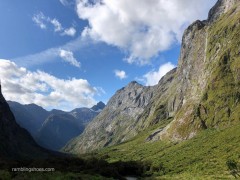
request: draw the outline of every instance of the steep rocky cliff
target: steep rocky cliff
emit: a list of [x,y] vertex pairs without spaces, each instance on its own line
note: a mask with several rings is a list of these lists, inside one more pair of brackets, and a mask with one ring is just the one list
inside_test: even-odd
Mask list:
[[149,135],[150,140],[155,140],[164,139],[176,141],[180,141],[191,138],[197,134],[198,132],[207,128],[223,128],[239,123],[240,117],[240,45],[240,4],[239,0],[219,0],[214,7],[210,10],[208,19],[204,21],[196,21],[185,30],[182,41],[181,53],[179,59],[178,67],[170,72],[159,81],[158,85],[151,87],[145,87],[141,86],[136,83],[131,83],[126,87],[118,91],[109,102],[104,111],[97,116],[89,125],[81,136],[75,139],[65,147],[65,151],[76,153],[83,153],[88,151],[122,142],[132,137],[150,126],[158,124],[165,120],[171,121],[165,128],[161,128]]
[[134,81],[123,88],[117,91],[115,95],[110,99],[107,105],[104,109],[86,128],[82,135],[74,139],[65,147],[65,151],[72,151],[73,146],[76,150],[80,149],[84,152],[106,146],[122,142],[137,134],[133,129],[138,116],[142,113],[150,100],[153,96],[153,88],[149,87],[145,87]]
[[[161,139],[165,138],[175,140],[181,140],[191,138],[200,130],[208,128],[225,128],[239,122],[240,118],[240,86],[239,82],[240,60],[240,2],[236,0],[219,0],[215,6],[211,10],[207,21],[195,23],[186,30],[183,37],[183,44],[178,68],[179,72],[178,77],[184,81],[178,85],[185,85],[181,87],[187,87],[185,95],[183,100],[183,104],[181,108],[177,113],[174,119],[159,135]],[[189,47],[193,49],[185,49]]]

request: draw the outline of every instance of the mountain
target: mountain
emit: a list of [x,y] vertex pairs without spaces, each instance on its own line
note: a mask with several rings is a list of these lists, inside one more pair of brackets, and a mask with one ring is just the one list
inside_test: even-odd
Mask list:
[[13,113],[16,118],[17,123],[23,128],[29,131],[36,141],[42,146],[48,149],[54,150],[58,150],[65,145],[68,141],[82,133],[85,127],[94,117],[98,115],[105,106],[105,104],[101,102],[91,108],[77,108],[69,112],[64,111],[55,109],[48,111],[37,105],[33,104],[23,105],[19,103],[11,101],[8,101],[10,107]]
[[100,102],[99,102],[91,108],[91,109],[95,111],[99,111],[100,109],[100,111],[104,109],[105,105],[101,100]]
[[[135,81],[129,83],[126,87],[119,90],[116,93],[109,101],[107,105],[103,110],[86,128],[83,134],[72,141],[69,146],[71,150],[72,146],[78,147],[85,150],[94,149],[105,146],[122,142],[128,138],[133,136],[136,132],[132,131],[134,123],[137,117],[141,114],[153,95],[152,90],[154,89],[151,87],[145,87],[139,84]],[[64,149],[67,150],[68,146]]]
[[[240,53],[239,49],[240,37],[240,0],[218,0],[215,6],[210,10],[208,19],[204,21],[197,20],[187,28],[183,34],[181,52],[177,68],[169,72],[159,81],[158,85],[151,87],[145,87],[133,82],[121,89],[112,97],[103,111],[89,124],[81,135],[68,143],[64,150],[73,153],[83,153],[108,146],[118,144],[127,140],[147,129],[152,128],[152,132],[148,136],[147,141],[168,140],[177,142],[190,139],[206,129],[224,129],[239,124],[240,116]],[[164,128],[161,124],[165,124]]]
[[44,121],[50,114],[51,113],[41,107],[34,104],[23,105],[19,103],[11,101],[8,101],[8,103],[15,117],[17,122],[21,127],[26,129],[34,137],[35,137],[38,130],[42,125]]
[[58,150],[65,145],[68,141],[74,137],[78,136],[84,129],[84,125],[79,122],[78,121],[75,117],[69,114],[65,113],[64,114],[50,115],[44,122],[37,135],[36,140],[40,145],[48,149],[54,150]]
[[[91,108],[77,108],[69,112],[59,111],[61,110],[55,110],[51,111],[49,116],[46,118],[41,127],[38,131],[35,140],[42,146],[48,149],[55,150],[59,150],[64,146],[65,146],[68,141],[75,137],[76,137],[82,133],[85,128],[86,125],[96,116],[97,116],[102,109],[100,108],[104,108],[104,104],[100,103],[99,109],[98,107],[96,112]],[[93,106],[97,108],[97,105]]]
[[[68,113],[75,117],[78,121],[85,125],[86,125],[96,116],[100,113],[105,106],[105,103],[104,106],[100,107],[101,108],[95,108],[98,110],[93,110],[93,108],[77,108],[73,110],[70,112]],[[96,107],[96,105],[94,106]]]
[[[91,108],[77,108],[69,112],[67,112],[56,110],[49,112],[51,113],[46,119],[43,123],[36,136],[36,141],[42,146],[48,149],[55,150],[59,150],[64,146],[65,146],[68,141],[75,137],[76,137],[82,133],[85,128],[85,127],[94,117],[98,115],[105,106],[105,104],[101,103],[101,102]],[[92,109],[95,107],[96,111]]]
[[[0,157],[7,158],[15,159],[34,158],[40,157],[42,158],[48,155],[47,151],[42,148],[36,144],[36,143],[28,132],[24,129],[19,126],[16,122],[14,116],[9,107],[9,106],[3,96],[1,91],[0,89],[0,142],[1,140],[0,147]],[[0,88],[1,90],[1,85],[0,84]]]

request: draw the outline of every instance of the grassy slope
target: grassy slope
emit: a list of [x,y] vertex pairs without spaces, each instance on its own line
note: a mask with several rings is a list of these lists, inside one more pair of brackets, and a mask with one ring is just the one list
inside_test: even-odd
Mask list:
[[239,123],[240,117],[240,37],[240,12],[234,13],[235,7],[230,12],[223,16],[214,24],[210,27],[209,32],[209,39],[207,55],[209,59],[209,66],[212,70],[212,74],[210,78],[209,77],[208,87],[200,104],[197,111],[196,115],[201,121],[205,121],[205,124],[209,127],[213,127],[218,128],[230,126],[236,123]]
[[179,178],[188,179],[196,178],[203,179],[220,178],[227,179],[232,177],[229,172],[228,168],[226,164],[227,160],[234,160],[240,163],[240,125],[221,130],[217,130],[213,129],[204,131],[194,138],[190,140],[177,144],[159,141],[155,142],[145,142],[148,132],[144,132],[134,139],[125,143],[107,148],[102,150],[97,153],[97,156],[100,156],[110,162],[123,161],[140,161],[144,164],[150,164],[151,168],[144,174],[150,174],[160,178]]
[[[240,13],[238,13],[233,16],[231,12],[224,16],[215,24],[209,30],[209,36],[208,59],[214,57],[215,63],[211,62],[213,75],[209,80],[209,86],[199,106],[196,111],[196,120],[205,121],[206,125],[215,128],[205,130],[201,132],[195,137],[189,140],[179,143],[166,142],[162,141],[150,142],[146,142],[147,137],[156,129],[166,126],[171,120],[161,122],[158,124],[147,129],[131,140],[116,146],[109,147],[88,155],[90,158],[93,156],[104,159],[111,163],[123,161],[127,162],[136,161],[140,161],[145,168],[144,173],[150,179],[154,178],[159,179],[227,179],[235,178],[230,173],[229,166],[227,166],[227,161],[232,160],[240,164],[240,125],[239,121],[240,117],[239,100],[239,82],[240,78],[239,47],[240,41],[239,37],[240,29],[239,21]],[[71,179],[81,179],[107,179],[98,175],[89,175],[88,172],[78,171],[83,173],[72,172],[70,170],[65,172],[58,172],[42,174],[34,173],[29,174],[26,178],[37,179]],[[0,177],[13,178],[13,175],[5,171],[0,171]],[[113,170],[108,167],[102,174],[108,173]],[[27,175],[19,173],[16,177],[21,178]],[[109,165],[99,163],[100,169]],[[72,161],[68,166],[75,166]],[[96,162],[91,163],[95,168]],[[221,52],[216,54],[220,47]],[[87,168],[84,164],[85,169],[90,169],[93,167]],[[80,168],[77,163],[76,168]],[[216,58],[213,56],[218,54]],[[220,43],[220,46],[215,46]],[[119,171],[119,166],[116,166]],[[95,171],[94,168],[91,172]]]
[[[149,129],[144,131],[132,140],[119,145],[107,148],[96,153],[110,162],[123,161],[140,161],[144,164],[150,164],[150,169],[146,169],[145,175],[149,174],[162,179],[227,179],[234,178],[230,173],[227,165],[227,161],[232,160],[240,164],[240,103],[240,48],[240,12],[234,13],[234,9],[220,18],[220,20],[213,24],[208,31],[209,35],[207,57],[210,63],[207,68],[212,69],[212,74],[208,83],[209,85],[199,106],[196,110],[195,121],[199,120],[205,122],[208,129],[201,132],[193,139],[176,144],[175,143],[159,141],[146,143],[145,141],[154,128],[159,128],[158,125]],[[161,125],[165,127],[166,123]]]

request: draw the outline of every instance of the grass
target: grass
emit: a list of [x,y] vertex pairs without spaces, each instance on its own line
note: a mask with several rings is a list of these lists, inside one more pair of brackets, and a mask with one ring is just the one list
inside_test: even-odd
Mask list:
[[111,163],[121,161],[140,161],[143,165],[148,164],[150,168],[145,171],[146,176],[150,175],[152,177],[163,179],[228,179],[233,178],[227,165],[227,161],[232,160],[237,162],[239,167],[240,159],[240,130],[239,132],[240,125],[221,130],[211,129],[202,132],[193,139],[177,144],[175,143],[159,141],[146,143],[145,140],[147,137],[147,132],[143,133],[132,140],[122,144],[103,149],[96,153],[94,155],[104,158]]

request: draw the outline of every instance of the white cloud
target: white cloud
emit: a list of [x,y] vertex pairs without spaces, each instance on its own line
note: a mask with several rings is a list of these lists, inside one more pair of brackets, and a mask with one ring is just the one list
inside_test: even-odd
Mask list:
[[161,65],[157,71],[151,71],[149,72],[143,76],[143,80],[144,80],[146,85],[148,86],[152,86],[158,84],[159,80],[167,73],[174,68],[175,68],[175,64],[174,66],[171,62],[168,62],[168,63]]
[[68,5],[68,1],[66,0],[59,0],[62,5],[67,6]]
[[12,59],[15,62],[20,66],[29,67],[35,66],[46,63],[50,63],[54,61],[58,60],[61,48],[62,49],[73,52],[82,48],[86,48],[89,44],[90,43],[89,40],[81,37],[79,37],[69,42],[62,46],[57,47],[48,49],[44,51],[34,54],[32,54],[25,56]]
[[53,19],[50,20],[50,21],[54,27],[54,31],[57,32],[62,31],[63,28],[62,27],[61,23],[55,18]]
[[42,29],[46,29],[47,27],[45,23],[45,20],[46,18],[42,12],[41,12],[37,14],[35,14],[32,18],[32,19],[36,24],[38,26]]
[[67,6],[74,4],[74,0],[59,0],[62,5]]
[[80,67],[80,62],[78,62],[75,58],[73,54],[73,52],[61,49],[60,48],[59,55],[64,61],[68,62],[72,65],[78,67]]
[[76,32],[76,29],[72,27],[69,28],[64,30],[64,33],[63,31],[62,35],[75,36]]
[[97,41],[102,41],[110,45],[116,46],[129,52],[129,56],[126,60],[130,63],[138,63],[143,64],[148,63],[150,58],[157,55],[160,52],[166,50],[171,47],[172,44],[178,41],[180,42],[183,31],[187,25],[198,19],[206,18],[208,10],[217,0],[203,0],[199,1],[187,0],[128,0],[77,0],[77,12],[80,19],[88,20],[89,24],[82,33],[83,36],[88,36]]
[[116,77],[117,77],[122,80],[123,79],[127,78],[126,72],[122,70],[115,70],[114,72]]
[[40,12],[38,13],[33,15],[32,19],[34,23],[42,29],[47,29],[48,26],[53,26],[53,31],[56,32],[60,33],[60,35],[75,36],[76,33],[76,29],[74,27],[64,28],[61,23],[60,23],[58,19],[54,18],[53,19],[44,15],[42,12]]
[[8,60],[0,59],[0,76],[2,83],[2,90],[7,100],[17,101],[24,104],[33,103],[40,105],[46,108],[58,108],[66,110],[70,110],[74,108],[83,106],[90,107],[96,103],[94,96],[101,93],[102,89],[98,90],[99,88],[93,87],[89,84],[87,80],[83,79],[76,79],[74,78],[66,80],[67,79],[60,79],[54,76],[49,74],[42,71],[38,71],[32,72],[24,68],[20,68],[14,63]]

